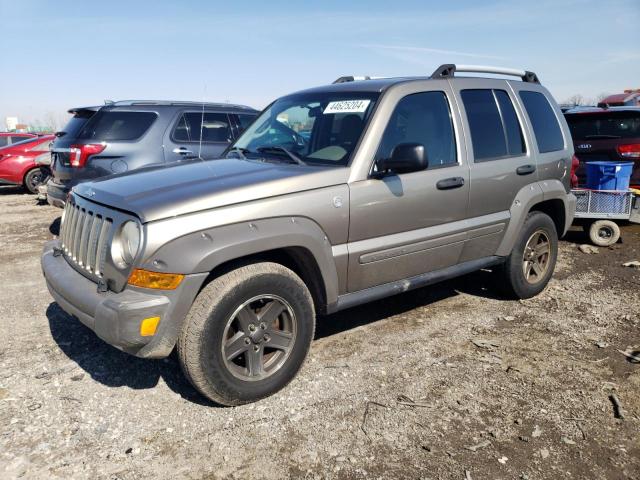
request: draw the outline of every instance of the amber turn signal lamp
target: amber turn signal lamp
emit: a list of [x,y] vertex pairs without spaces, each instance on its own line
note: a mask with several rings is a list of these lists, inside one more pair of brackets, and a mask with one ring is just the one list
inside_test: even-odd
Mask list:
[[176,274],[155,272],[139,269],[135,269],[131,274],[128,281],[128,284],[134,286],[154,289],[171,290],[176,289],[180,284],[184,277],[184,274]]
[[142,320],[140,326],[140,336],[151,336],[155,335],[157,327],[160,321],[160,317],[152,317]]

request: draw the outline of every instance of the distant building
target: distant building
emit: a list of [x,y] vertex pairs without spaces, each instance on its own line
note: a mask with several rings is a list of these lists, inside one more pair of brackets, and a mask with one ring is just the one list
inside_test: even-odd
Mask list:
[[626,89],[623,93],[610,95],[601,100],[598,104],[598,107],[625,106],[640,106],[640,89]]
[[16,117],[6,117],[6,122],[5,120],[6,126],[6,130],[9,131],[15,131],[18,124],[18,118]]

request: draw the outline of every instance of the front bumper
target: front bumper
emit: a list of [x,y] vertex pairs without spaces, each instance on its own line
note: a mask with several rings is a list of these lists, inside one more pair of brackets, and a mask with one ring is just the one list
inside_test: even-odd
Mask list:
[[[67,263],[63,255],[54,256],[54,247],[59,247],[59,240],[53,240],[45,245],[41,259],[41,263],[48,289],[58,305],[67,313],[77,318],[106,342],[126,352],[140,357],[153,358],[162,358],[168,356],[175,345],[184,318],[207,274],[187,275],[177,290],[167,291],[155,291],[127,286],[121,293],[112,292],[98,293],[96,284],[79,273]],[[142,320],[151,317],[161,317],[155,336],[140,336],[140,324]]]

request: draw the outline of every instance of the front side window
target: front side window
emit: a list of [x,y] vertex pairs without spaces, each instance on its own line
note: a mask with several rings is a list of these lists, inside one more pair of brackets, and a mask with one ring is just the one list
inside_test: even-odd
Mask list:
[[404,143],[416,143],[424,145],[428,161],[428,168],[457,164],[456,144],[453,124],[449,106],[445,93],[440,91],[433,91],[408,95],[400,100],[393,113],[386,128],[376,155],[375,161],[390,158],[394,148],[398,145]]
[[279,99],[263,111],[230,148],[227,155],[268,160],[301,163],[316,165],[347,166],[370,116],[379,94],[364,92],[338,93],[334,92],[321,92],[289,96]]
[[117,111],[101,110],[91,117],[91,118],[82,129],[77,137],[80,139],[103,141],[127,141],[136,140],[146,133],[157,117],[157,113],[151,112]]
[[5,136],[0,136],[0,147],[2,147],[7,146],[9,137]]
[[557,118],[553,110],[546,97],[541,92],[527,91],[520,91],[519,94],[529,117],[536,139],[540,153],[558,151],[564,149],[564,142],[561,129]]
[[505,158],[523,155],[526,151],[521,127],[512,103],[505,90],[480,89],[461,90],[461,95],[468,119],[474,154],[474,160],[478,162]]
[[202,142],[207,143],[226,143],[231,141],[231,130],[228,116],[224,113],[196,112],[187,112],[182,115],[173,133],[173,140],[179,142],[200,142],[200,134],[202,131]]

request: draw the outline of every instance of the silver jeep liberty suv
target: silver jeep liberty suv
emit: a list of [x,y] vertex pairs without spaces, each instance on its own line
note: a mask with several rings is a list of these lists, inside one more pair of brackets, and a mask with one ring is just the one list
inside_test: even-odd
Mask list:
[[[572,222],[576,200],[568,188],[573,148],[569,131],[557,104],[532,72],[491,67],[443,65],[429,77],[381,79],[342,77],[333,84],[288,95],[270,104],[218,160],[197,160],[134,172],[76,186],[64,210],[59,238],[45,245],[42,264],[49,290],[60,307],[93,330],[102,339],[136,357],[164,358],[176,348],[184,373],[203,395],[220,404],[235,405],[255,401],[279,390],[294,378],[304,361],[313,338],[316,314],[326,314],[484,268],[492,268],[508,294],[519,299],[534,296],[544,289],[554,271],[559,240]],[[499,74],[504,78],[461,77],[459,71]]]

